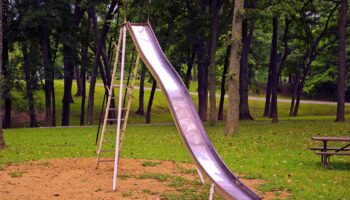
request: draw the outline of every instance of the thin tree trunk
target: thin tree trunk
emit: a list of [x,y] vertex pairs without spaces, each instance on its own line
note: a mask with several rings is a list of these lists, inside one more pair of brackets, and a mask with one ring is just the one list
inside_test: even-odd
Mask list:
[[[1,11],[0,22],[0,58],[0,76],[3,76],[2,75],[3,59],[3,20],[2,13]],[[2,107],[0,106],[0,149],[4,149],[5,147],[5,142],[3,134],[2,119],[3,118],[2,113]],[[0,81],[0,104],[1,106],[2,100],[2,93],[3,83],[4,82]],[[0,0],[0,10],[3,11],[3,2],[4,1]],[[2,77],[1,77],[1,80],[3,80]]]
[[249,36],[248,33],[248,27],[247,20],[244,20],[242,26],[242,42],[243,47],[241,55],[240,70],[240,85],[239,92],[240,96],[239,111],[239,116],[241,120],[254,120],[250,113],[249,108],[248,98],[249,92],[249,68],[248,59],[250,48],[251,42],[253,38],[253,34],[254,26],[253,21],[250,22],[249,31]]
[[198,70],[198,101],[199,101],[198,105],[198,109],[199,115],[202,121],[207,121],[208,98],[208,64],[205,45],[203,41],[199,41],[197,50]]
[[230,44],[227,48],[224,63],[224,67],[222,75],[221,87],[221,91],[219,107],[218,114],[218,120],[223,120],[223,112],[225,96],[226,88],[226,77],[228,69],[230,56],[231,45]]
[[[264,113],[263,116],[266,117],[270,116],[270,109],[271,95],[271,91],[272,85],[271,87],[272,81],[272,73],[271,68],[269,65],[268,79],[266,88],[265,103]],[[271,55],[270,57],[270,64],[271,62]]]
[[155,79],[154,78],[152,85],[152,87],[149,100],[148,103],[147,111],[146,116],[146,124],[150,124],[151,122],[151,111],[154,97],[156,89],[157,83]]
[[189,89],[190,87],[191,73],[193,68],[196,52],[196,45],[194,45],[192,49],[192,51],[191,51],[190,47],[188,51],[187,66],[187,70],[186,72],[185,81],[184,81],[187,88]]
[[30,118],[30,127],[35,127],[39,126],[37,124],[35,109],[35,104],[33,94],[33,90],[32,88],[33,82],[31,78],[31,70],[32,72],[31,66],[29,62],[28,49],[26,42],[25,41],[22,45],[22,48],[24,65],[23,69],[25,77],[26,87],[26,94],[28,102],[28,111]]
[[88,21],[88,27],[87,25],[85,36],[82,41],[82,62],[81,71],[80,73],[82,85],[81,98],[81,106],[80,121],[80,125],[83,126],[85,121],[85,111],[86,93],[86,70],[88,66],[88,53],[89,35],[90,24]]
[[[93,123],[93,115],[94,99],[97,71],[100,62],[100,58],[106,40],[107,34],[110,28],[111,20],[112,19],[114,15],[116,10],[115,7],[119,4],[117,0],[113,0],[110,5],[109,8],[108,12],[107,12],[102,30],[100,34],[99,40],[97,42],[97,47],[96,51],[95,60],[93,67],[90,84],[88,101],[87,114],[87,124],[90,125]],[[92,19],[96,17],[95,10],[93,6],[88,10],[88,11],[90,19]],[[97,26],[93,24],[94,28],[95,27]]]
[[83,88],[82,90],[83,85],[80,72],[81,70],[80,68],[79,70],[79,65],[75,65],[74,72],[77,86],[77,90],[75,96],[81,96],[82,94],[82,92]]
[[[52,90],[51,88],[52,95],[51,93],[52,101],[52,119],[51,124],[52,126],[56,126],[56,103],[54,81],[55,73],[54,71],[56,70],[51,70],[52,76],[51,74],[52,80]],[[58,35],[56,35],[55,40],[55,46],[53,52],[52,60],[50,61],[51,63],[51,67],[52,65],[53,69],[56,61],[58,48],[59,45],[58,38],[59,40]]]
[[138,104],[139,102],[138,108],[136,112],[136,114],[138,114],[142,116],[144,115],[144,84],[146,69],[144,64],[142,64],[140,78],[139,95],[139,100]]
[[338,31],[339,36],[338,49],[339,53],[338,76],[338,81],[337,100],[337,112],[336,121],[339,122],[344,122],[345,120],[345,93],[346,65],[346,16],[347,12],[348,0],[341,0],[340,14],[339,27],[339,33]]
[[272,59],[271,68],[272,68],[271,72],[272,79],[271,96],[270,115],[272,119],[272,123],[278,123],[277,103],[277,98],[278,78],[277,59],[277,53],[278,33],[278,17],[276,16],[273,17],[273,22],[272,51]]
[[44,84],[45,98],[45,119],[48,125],[51,122],[52,114],[51,96],[52,92],[51,93],[52,85],[52,68],[50,62],[50,55],[49,50],[50,52],[50,47],[49,34],[47,29],[40,25],[39,30],[39,36],[42,53],[42,60],[44,68],[45,86]]
[[[6,85],[7,80],[4,79],[3,85],[2,89],[4,90],[3,93],[2,97],[4,98],[4,116],[2,116],[3,118],[3,128],[10,128],[11,126],[11,116],[12,106],[11,89],[11,84],[13,83],[9,83],[10,85]],[[3,41],[2,45],[3,49],[2,54],[2,69],[4,77],[8,77],[9,73],[8,64],[9,59],[8,48],[8,40],[4,38],[1,40]]]
[[242,47],[241,39],[242,37],[242,22],[243,18],[242,14],[244,10],[244,0],[234,0],[234,9],[232,27],[231,53],[230,60],[229,72],[228,81],[228,102],[227,117],[225,127],[225,135],[231,135],[239,130],[239,91],[240,59],[240,54]]
[[292,89],[293,87],[292,97],[290,109],[289,116],[293,116],[294,107],[295,105],[295,101],[297,93],[298,84],[299,78],[299,73],[298,73],[294,75],[293,74],[292,81]]
[[64,92],[62,100],[63,105],[62,108],[62,126],[69,126],[70,122],[70,105],[72,102],[72,85],[74,74],[74,59],[72,56],[72,49],[66,45],[63,45],[63,50],[64,70]]
[[220,0],[212,0],[211,3],[211,18],[212,22],[211,27],[211,34],[209,52],[209,105],[209,121],[211,125],[215,125],[216,123],[217,118],[216,111],[216,53],[218,36],[219,16],[219,10],[221,6]]

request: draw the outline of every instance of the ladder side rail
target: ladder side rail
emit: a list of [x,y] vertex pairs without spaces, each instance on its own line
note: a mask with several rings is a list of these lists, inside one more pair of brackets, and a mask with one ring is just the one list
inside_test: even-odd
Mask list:
[[123,25],[122,29],[123,39],[122,53],[121,62],[120,82],[119,91],[118,110],[117,130],[116,141],[115,156],[114,165],[113,184],[113,191],[116,191],[117,172],[118,168],[119,156],[120,133],[121,124],[122,104],[123,89],[124,71],[125,58],[126,38],[126,25]]
[[124,138],[126,127],[128,122],[129,112],[130,114],[130,109],[133,97],[132,95],[136,80],[138,72],[139,67],[139,63],[141,56],[140,58],[140,54],[138,54],[136,61],[134,70],[133,75],[133,77],[131,85],[131,89],[129,90],[128,101],[125,113],[124,121],[123,126],[121,132],[121,137],[119,151],[121,151],[122,146]]
[[113,86],[116,74],[116,72],[119,60],[119,54],[121,43],[122,37],[122,33],[121,30],[119,36],[118,41],[118,45],[117,47],[115,60],[113,70],[111,84],[109,89],[109,93],[107,102],[106,106],[106,110],[103,123],[102,130],[98,150],[97,154],[98,152],[97,164],[96,168],[98,168],[100,159],[101,153],[104,137],[105,132],[106,128],[110,105],[111,100],[113,92]]

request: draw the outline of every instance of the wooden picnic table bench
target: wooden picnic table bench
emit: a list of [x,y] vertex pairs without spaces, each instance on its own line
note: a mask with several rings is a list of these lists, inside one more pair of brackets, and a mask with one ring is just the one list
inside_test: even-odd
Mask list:
[[[315,136],[311,138],[316,141],[322,141],[323,143],[323,147],[311,147],[308,149],[317,151],[316,154],[321,156],[321,161],[324,167],[328,168],[330,165],[330,156],[334,155],[349,156],[350,156],[350,148],[348,148],[350,145],[350,137],[334,137],[336,136],[329,137],[325,137]],[[336,142],[345,142],[345,145],[341,147],[329,147],[328,148],[327,143],[331,141]]]

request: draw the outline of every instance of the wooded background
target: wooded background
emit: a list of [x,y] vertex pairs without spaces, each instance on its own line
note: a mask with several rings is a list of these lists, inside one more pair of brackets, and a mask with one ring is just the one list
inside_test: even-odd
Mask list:
[[[235,78],[229,71],[232,37],[232,22],[235,2],[226,0],[196,0],[152,1],[151,5],[145,0],[129,0],[126,6],[125,1],[115,0],[110,1],[60,0],[3,0],[2,17],[2,36],[3,112],[3,128],[10,128],[12,108],[18,101],[11,96],[14,91],[19,92],[26,101],[20,101],[30,117],[30,127],[38,126],[37,114],[38,110],[34,93],[43,89],[45,96],[45,122],[41,125],[54,126],[58,124],[65,126],[70,125],[70,106],[73,102],[72,95],[81,97],[80,125],[91,125],[93,121],[94,93],[97,79],[101,79],[104,85],[108,86],[111,80],[111,66],[115,53],[114,45],[126,11],[128,20],[135,22],[147,22],[149,12],[150,21],[162,46],[170,61],[188,86],[194,81],[198,81],[198,112],[203,121],[209,120],[212,125],[223,118],[224,95],[228,87],[227,81]],[[349,34],[349,23],[345,20],[349,13],[347,9],[347,0],[308,0],[268,1],[247,0],[238,2],[244,3],[244,8],[238,13],[242,20],[241,24],[240,49],[237,49],[240,58],[239,77],[239,118],[243,120],[254,120],[249,110],[248,94],[265,92],[266,99],[264,116],[271,117],[273,122],[278,122],[277,95],[285,90],[291,97],[290,116],[297,116],[300,102],[303,97],[326,100],[338,100],[336,121],[344,121],[344,101],[350,99],[350,87],[349,58],[345,56],[350,51],[349,44],[346,38]],[[156,85],[143,66],[140,75],[140,92],[138,114],[144,115],[144,101],[148,102],[147,115],[149,119]],[[64,79],[64,94],[61,102],[55,102],[55,86],[54,81],[60,79]],[[151,99],[143,98],[145,81],[152,82]],[[216,104],[216,90],[220,90],[219,108]],[[62,114],[56,114],[57,104],[62,104]],[[72,85],[75,80],[78,89],[72,92]]]

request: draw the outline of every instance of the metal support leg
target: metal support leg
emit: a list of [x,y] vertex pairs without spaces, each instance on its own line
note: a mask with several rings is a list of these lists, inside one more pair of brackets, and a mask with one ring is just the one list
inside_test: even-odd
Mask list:
[[200,178],[202,184],[205,184],[204,178],[201,172],[197,167],[196,169],[198,174]]
[[209,197],[209,200],[213,200],[213,198],[215,190],[215,185],[213,182],[211,185]]

